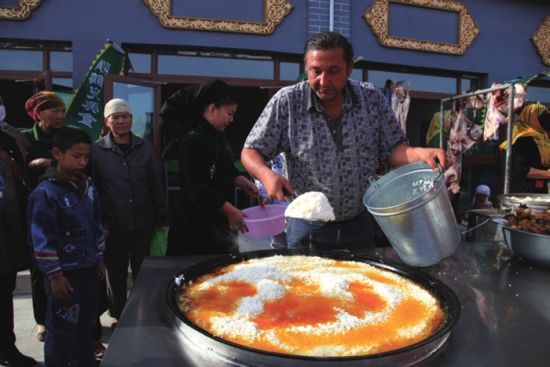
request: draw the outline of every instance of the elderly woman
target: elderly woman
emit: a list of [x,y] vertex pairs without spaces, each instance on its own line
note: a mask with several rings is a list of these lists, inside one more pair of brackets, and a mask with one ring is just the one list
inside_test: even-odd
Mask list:
[[225,82],[216,79],[207,81],[195,89],[191,104],[194,116],[188,116],[190,127],[182,135],[178,144],[178,153],[182,180],[181,185],[181,219],[179,223],[172,223],[169,236],[168,255],[192,253],[226,253],[235,245],[235,230],[247,231],[243,212],[237,208],[233,202],[235,186],[239,186],[251,197],[258,197],[258,190],[254,183],[239,173],[233,162],[233,155],[223,131],[232,123],[238,106],[230,88]]
[[[49,91],[42,91],[35,94],[28,99],[25,104],[25,109],[27,113],[35,122],[32,128],[22,131],[23,135],[29,140],[30,144],[27,148],[27,182],[31,191],[38,184],[39,178],[46,170],[49,167],[55,164],[51,151],[52,147],[52,141],[55,130],[59,128],[63,125],[66,112],[66,108],[63,100],[53,92]],[[33,266],[31,270],[32,296],[34,317],[37,324],[36,335],[39,341],[45,341],[45,317],[47,301],[44,286],[43,276],[37,268]]]
[[[539,103],[532,103],[524,108],[515,122],[513,130],[512,141],[512,160],[510,184],[510,191],[513,193],[548,193],[548,183],[550,180],[550,109]],[[507,148],[507,141],[501,145],[501,149]]]
[[49,91],[41,91],[30,97],[25,104],[25,109],[28,114],[35,122],[32,128],[22,131],[23,133],[31,143],[28,149],[28,155],[27,159],[29,171],[29,183],[33,189],[38,182],[38,178],[54,163],[53,157],[51,152],[52,146],[52,140],[55,130],[62,126],[64,122],[66,113],[66,108],[63,100],[53,92]]

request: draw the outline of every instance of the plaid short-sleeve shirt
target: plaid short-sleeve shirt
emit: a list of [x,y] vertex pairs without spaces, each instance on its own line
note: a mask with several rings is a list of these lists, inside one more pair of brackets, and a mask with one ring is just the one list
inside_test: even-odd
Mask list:
[[307,81],[281,89],[269,102],[258,119],[246,140],[245,147],[256,149],[268,160],[283,151],[286,155],[289,180],[297,194],[313,191],[324,192],[333,208],[338,221],[353,218],[365,209],[362,203],[362,197],[368,185],[369,178],[373,176],[379,163],[387,159],[396,146],[407,141],[392,111],[386,102],[381,92],[370,83],[349,80],[344,92],[345,98],[341,117],[335,121],[328,117],[316,95],[311,90]]

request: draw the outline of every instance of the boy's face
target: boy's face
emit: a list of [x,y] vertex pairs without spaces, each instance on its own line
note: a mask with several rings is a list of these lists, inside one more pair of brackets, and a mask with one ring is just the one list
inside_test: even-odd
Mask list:
[[57,171],[69,177],[79,176],[83,171],[88,163],[91,147],[89,144],[79,143],[74,145],[63,153],[59,148],[55,147],[53,148],[52,153],[57,162]]

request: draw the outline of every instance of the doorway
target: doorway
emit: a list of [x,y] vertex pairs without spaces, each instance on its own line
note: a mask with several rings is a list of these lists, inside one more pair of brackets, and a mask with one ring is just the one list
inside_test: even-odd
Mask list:
[[19,129],[32,127],[33,122],[26,112],[24,106],[26,101],[33,93],[33,80],[28,80],[0,79],[0,95],[2,96],[6,111],[6,121],[11,125]]

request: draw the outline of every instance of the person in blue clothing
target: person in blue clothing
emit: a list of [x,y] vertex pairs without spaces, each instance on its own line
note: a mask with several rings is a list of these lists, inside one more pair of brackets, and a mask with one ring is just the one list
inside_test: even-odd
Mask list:
[[45,367],[71,366],[85,367],[98,365],[95,356],[95,330],[98,311],[98,293],[99,281],[104,277],[103,254],[105,245],[98,192],[84,172],[89,159],[92,141],[84,131],[75,127],[64,126],[58,129],[53,139],[52,153],[58,165],[50,167],[40,179],[39,183],[29,197],[27,212],[30,234],[29,238],[37,264],[45,276],[45,285],[47,298],[46,327],[47,332],[44,349]]

